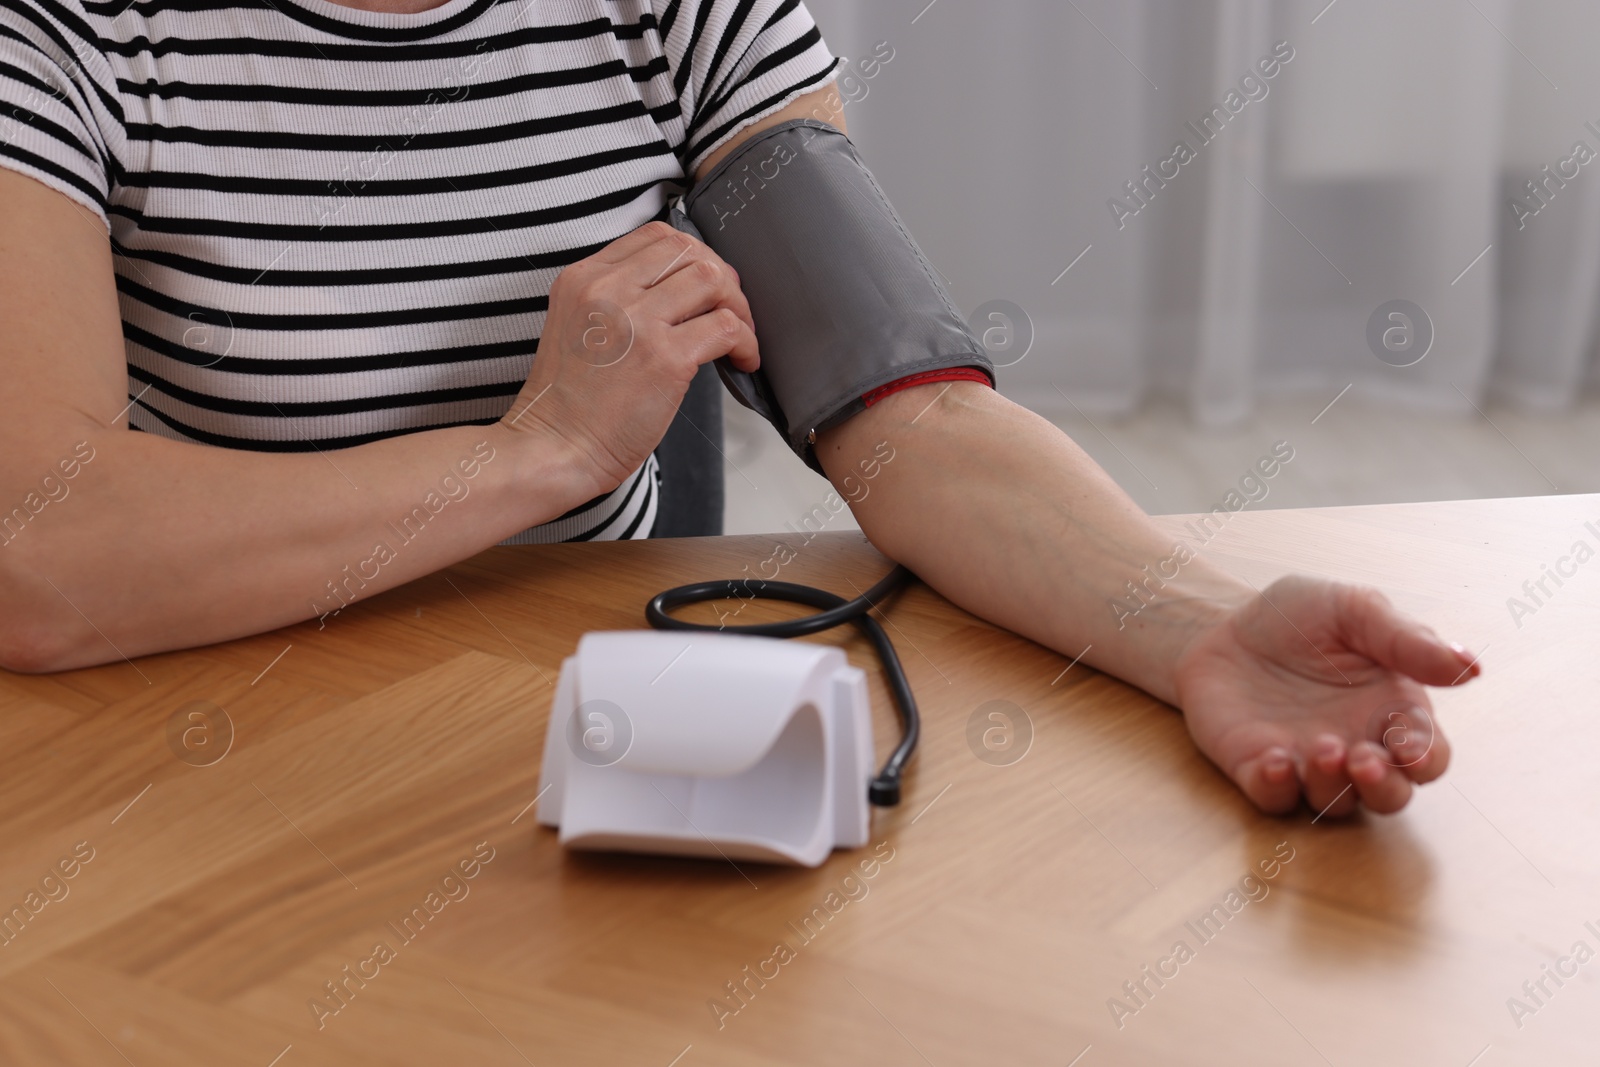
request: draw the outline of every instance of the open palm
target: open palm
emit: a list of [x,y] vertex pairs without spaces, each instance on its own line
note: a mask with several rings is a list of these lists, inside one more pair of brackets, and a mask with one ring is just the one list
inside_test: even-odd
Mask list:
[[1348,814],[1361,803],[1378,812],[1395,812],[1409,800],[1413,785],[1437,778],[1449,763],[1449,746],[1433,715],[1425,687],[1460,684],[1478,675],[1479,667],[1468,652],[1444,641],[1424,625],[1399,613],[1376,589],[1293,575],[1274,583],[1198,637],[1185,650],[1175,670],[1179,700],[1195,743],[1265,812],[1293,811],[1303,796],[1313,809],[1332,815]]

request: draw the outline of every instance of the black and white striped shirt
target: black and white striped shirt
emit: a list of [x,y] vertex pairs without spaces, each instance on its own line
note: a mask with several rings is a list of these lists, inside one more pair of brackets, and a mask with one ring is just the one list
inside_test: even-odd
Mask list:
[[[493,422],[504,415],[529,373],[556,273],[657,217],[704,156],[742,127],[830,80],[835,61],[799,0],[453,0],[416,16],[371,12],[315,0],[0,0],[0,163],[63,191],[112,236],[135,429],[207,445],[267,451],[327,451],[422,429]],[[653,527],[659,480],[654,456],[616,490],[510,540],[520,542],[647,537]]]

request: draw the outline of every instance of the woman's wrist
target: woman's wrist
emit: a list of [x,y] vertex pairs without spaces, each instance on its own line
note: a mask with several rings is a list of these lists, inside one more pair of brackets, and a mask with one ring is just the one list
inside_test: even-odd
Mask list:
[[524,421],[515,425],[504,419],[488,428],[490,443],[508,455],[511,485],[509,490],[524,528],[546,523],[609,490],[597,482],[585,456],[572,442],[540,423]]
[[1180,586],[1171,582],[1156,601],[1144,607],[1122,635],[1141,644],[1130,663],[1138,675],[1124,674],[1124,678],[1159,699],[1183,710],[1181,679],[1185,663],[1197,647],[1222,628],[1228,626],[1240,610],[1258,595],[1248,584],[1214,568],[1208,573],[1186,575]]
[[1181,710],[1185,710],[1183,683],[1186,667],[1194,655],[1220,631],[1229,626],[1244,608],[1260,596],[1254,588],[1244,582],[1219,571],[1209,578],[1207,591],[1186,604],[1187,617],[1179,628],[1172,646],[1163,656],[1165,667],[1163,683],[1168,692],[1162,698]]

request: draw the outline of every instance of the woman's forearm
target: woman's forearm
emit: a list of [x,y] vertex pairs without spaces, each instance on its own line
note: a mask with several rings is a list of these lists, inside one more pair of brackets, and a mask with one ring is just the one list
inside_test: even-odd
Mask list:
[[569,444],[534,420],[419,432],[332,452],[271,453],[188,444],[128,429],[130,378],[110,242],[68,198],[18,173],[0,170],[0,463],[0,666],[21,670],[63,669],[224,640],[311,618],[448,564],[578,505],[598,492]]
[[1251,596],[1253,590],[1165,536],[1092,459],[1052,424],[978,383],[929,383],[896,393],[819,438],[818,455],[840,493],[852,495],[846,477],[862,480],[860,465],[881,441],[893,449],[893,459],[880,468],[853,512],[872,543],[956,604],[981,617],[1132,683],[1170,704],[1177,702],[1172,670],[1182,650],[1202,627]]
[[59,670],[220,641],[331,613],[355,601],[446,566],[589,500],[593,491],[559,441],[496,423],[403,435],[340,451],[279,454],[211,448],[93,424],[50,450],[35,448],[28,460],[13,456],[0,508],[0,652],[11,670]]

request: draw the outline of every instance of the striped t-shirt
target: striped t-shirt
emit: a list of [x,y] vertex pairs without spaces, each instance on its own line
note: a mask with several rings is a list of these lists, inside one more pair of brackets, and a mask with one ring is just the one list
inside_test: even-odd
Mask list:
[[[660,219],[701,160],[740,128],[829,81],[835,61],[799,0],[452,0],[416,16],[363,11],[319,0],[0,0],[0,163],[61,190],[111,233],[135,429],[206,445],[266,451],[329,451],[407,432],[499,420],[529,375],[555,274],[652,219]],[[614,491],[510,540],[522,542],[648,537],[653,526],[660,481],[654,455]]]

